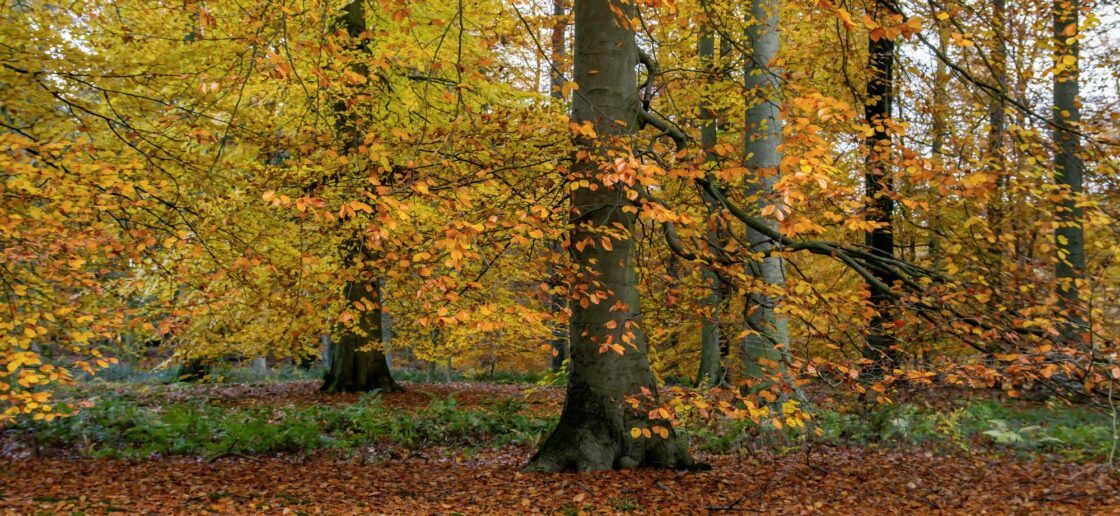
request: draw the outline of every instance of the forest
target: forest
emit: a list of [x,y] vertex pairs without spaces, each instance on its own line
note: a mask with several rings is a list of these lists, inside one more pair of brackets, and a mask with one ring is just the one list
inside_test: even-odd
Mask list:
[[1120,296],[1120,3],[1097,0],[0,0],[0,513],[329,513],[576,514],[1120,512]]

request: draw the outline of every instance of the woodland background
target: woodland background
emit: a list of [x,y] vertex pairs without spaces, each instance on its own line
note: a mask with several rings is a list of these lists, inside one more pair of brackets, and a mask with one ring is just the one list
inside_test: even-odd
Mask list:
[[[688,0],[467,1],[3,0],[0,16],[0,440],[9,475],[0,475],[0,505],[16,510],[153,510],[168,502],[184,510],[473,511],[831,511],[1115,506],[1118,361],[1117,166],[1120,71],[1116,4],[1096,1]],[[529,472],[619,472],[537,476]]]

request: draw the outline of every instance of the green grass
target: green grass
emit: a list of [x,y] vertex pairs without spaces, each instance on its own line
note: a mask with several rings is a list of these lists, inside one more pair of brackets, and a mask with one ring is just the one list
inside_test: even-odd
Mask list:
[[378,443],[414,448],[438,445],[469,447],[532,443],[553,426],[554,420],[521,414],[524,404],[512,401],[496,404],[483,410],[465,409],[457,405],[454,398],[436,398],[424,409],[412,413],[386,408],[377,395],[367,395],[348,405],[218,407],[199,403],[175,403],[160,407],[150,407],[119,397],[108,397],[70,417],[48,423],[33,422],[17,427],[16,431],[33,437],[41,447],[71,449],[88,456],[143,458],[155,455],[190,454],[211,456],[236,453],[310,452],[321,449],[352,449]]

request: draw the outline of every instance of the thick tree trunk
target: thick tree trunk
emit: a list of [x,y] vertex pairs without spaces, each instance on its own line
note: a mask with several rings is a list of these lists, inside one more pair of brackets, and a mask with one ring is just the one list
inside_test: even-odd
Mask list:
[[192,359],[187,362],[178,366],[176,373],[176,381],[190,383],[198,382],[207,378],[210,373],[210,365],[201,359]]
[[1053,88],[1055,164],[1056,182],[1066,193],[1058,208],[1058,226],[1055,231],[1058,259],[1055,274],[1059,284],[1058,295],[1065,320],[1059,329],[1063,341],[1068,344],[1078,344],[1084,340],[1085,325],[1079,283],[1084,277],[1085,263],[1083,209],[1077,205],[1077,197],[1081,196],[1084,166],[1081,155],[1079,93],[1079,43],[1077,38],[1080,34],[1079,19],[1080,0],[1055,0],[1053,9],[1056,56],[1060,72],[1055,73]]
[[[779,202],[774,193],[774,185],[779,177],[779,168],[782,156],[778,148],[782,137],[780,93],[780,71],[770,65],[780,46],[778,27],[781,2],[777,0],[752,0],[750,13],[756,22],[749,27],[748,34],[753,54],[750,59],[745,81],[746,90],[756,96],[748,104],[744,150],[746,158],[746,166],[752,173],[749,195],[754,198],[759,209],[766,205]],[[764,290],[757,289],[748,296],[746,307],[746,320],[751,333],[742,342],[744,373],[748,379],[760,380],[767,376],[777,374],[784,364],[783,353],[788,353],[789,339],[787,320],[775,310],[781,299],[767,290],[781,288],[785,283],[784,260],[778,256],[769,256],[759,261],[747,264],[748,271]],[[754,252],[769,252],[774,244],[770,238],[749,228],[747,236]],[[778,228],[778,220],[768,218],[768,223],[775,232]]]
[[[889,257],[894,255],[893,214],[894,209],[892,176],[889,171],[891,148],[891,139],[887,125],[890,119],[893,93],[894,42],[884,36],[877,40],[869,37],[868,71],[869,75],[866,88],[865,119],[872,129],[872,133],[867,139],[868,154],[865,187],[869,201],[868,220],[878,223],[877,227],[866,234],[866,244],[874,253]],[[895,337],[888,327],[894,316],[894,303],[890,294],[872,289],[871,298],[876,314],[870,321],[864,351],[865,356],[875,363],[868,376],[877,377],[890,368],[895,359]],[[875,15],[889,14],[893,11],[884,0],[875,0]],[[895,278],[877,271],[873,271],[877,278],[887,285],[893,284]]]
[[338,341],[329,346],[329,358],[321,391],[330,393],[343,392],[365,392],[375,390],[391,391],[400,389],[391,375],[385,355],[381,349],[365,349],[371,341],[378,343],[381,339],[381,301],[379,281],[358,278],[347,283],[346,296],[349,303],[349,309],[356,312],[356,321],[351,327],[343,327]]
[[[324,376],[324,382],[320,390],[324,392],[362,392],[376,389],[387,390],[399,389],[391,375],[383,348],[367,349],[369,343],[376,342],[383,346],[381,292],[379,278],[366,276],[365,271],[360,269],[357,277],[349,282],[345,288],[349,309],[357,311],[357,322],[353,326],[341,328],[341,337],[328,348],[330,357]],[[366,30],[366,16],[362,0],[353,0],[346,7],[339,21],[349,35],[351,44],[356,44],[363,50],[367,49],[365,41],[360,39]],[[335,104],[338,118],[337,126],[347,154],[357,149],[361,140],[361,131],[356,122],[357,117],[348,112],[344,100]],[[360,241],[343,244],[353,248],[345,250],[352,263],[368,256],[368,252]],[[368,68],[361,62],[350,65],[353,71],[368,77]]]
[[[582,145],[589,155],[575,162],[573,180],[586,180],[597,188],[582,187],[573,192],[572,203],[570,248],[581,277],[572,305],[571,344],[571,367],[565,404],[557,426],[527,466],[527,471],[585,471],[642,466],[685,468],[694,466],[683,439],[670,430],[669,438],[631,438],[631,428],[648,428],[653,422],[624,403],[627,396],[641,397],[643,387],[656,394],[656,386],[648,360],[632,253],[635,216],[626,206],[625,183],[611,174],[613,167],[600,167],[599,161],[608,158],[603,147],[584,141]],[[574,77],[580,88],[574,99],[574,122],[592,122],[601,144],[611,137],[632,134],[638,126],[637,76],[638,52],[633,31],[622,27],[611,6],[630,17],[633,13],[633,5],[615,0],[576,0],[575,5],[575,52]],[[611,349],[611,345],[622,346],[623,355]]]

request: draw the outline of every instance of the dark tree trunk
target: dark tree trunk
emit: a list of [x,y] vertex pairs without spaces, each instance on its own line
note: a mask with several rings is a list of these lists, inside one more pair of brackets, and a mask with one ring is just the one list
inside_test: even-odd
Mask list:
[[[559,423],[527,466],[528,471],[587,471],[640,466],[683,468],[694,466],[683,439],[672,432],[668,438],[631,438],[632,428],[649,428],[654,422],[625,404],[626,396],[641,397],[643,387],[656,394],[656,387],[647,356],[647,344],[641,324],[641,309],[632,254],[635,214],[622,208],[628,203],[623,182],[606,181],[598,161],[609,158],[605,147],[590,141],[580,141],[589,156],[576,159],[571,180],[586,180],[597,188],[580,187],[572,195],[570,250],[580,273],[572,299],[571,366],[565,403]],[[634,5],[613,0],[576,0],[575,5],[575,44],[574,77],[580,88],[574,98],[573,121],[593,123],[601,145],[613,136],[631,135],[638,127],[637,65],[639,58],[634,33],[621,26],[611,7],[631,17]],[[611,344],[623,347],[623,355],[611,350]],[[594,302],[589,302],[590,295],[602,295]]]
[[208,377],[210,373],[210,365],[203,360],[199,359],[190,359],[187,363],[181,364],[176,372],[176,381],[191,383],[202,381]]
[[[343,245],[350,264],[358,267],[357,277],[347,283],[345,291],[350,310],[356,311],[356,324],[341,328],[341,337],[328,348],[329,357],[321,392],[363,392],[376,389],[387,390],[399,389],[392,376],[382,347],[367,349],[372,341],[383,347],[381,291],[379,279],[368,275],[361,261],[371,257],[360,237]],[[362,0],[352,0],[338,20],[349,36],[349,43],[364,51],[368,50],[367,42],[361,39],[366,31],[366,16]],[[335,108],[338,119],[336,125],[347,155],[357,150],[361,139],[361,131],[355,115],[347,110],[346,101],[338,101]],[[368,67],[360,61],[350,64],[353,72],[369,77]]]
[[375,280],[363,280],[359,278],[347,283],[346,294],[350,310],[356,311],[357,322],[349,327],[343,327],[338,341],[330,343],[328,362],[321,391],[330,393],[345,392],[365,392],[375,390],[391,391],[400,389],[391,375],[385,355],[381,349],[364,349],[372,342],[381,342],[381,304],[379,283]]
[[[865,189],[869,201],[868,219],[879,224],[876,228],[866,234],[866,244],[874,254],[891,257],[894,253],[893,216],[894,207],[892,175],[889,171],[891,148],[891,138],[887,124],[891,115],[893,95],[894,42],[886,37],[869,38],[868,72],[869,76],[866,87],[865,116],[873,131],[865,142],[869,150],[865,180]],[[877,314],[870,320],[864,353],[874,364],[869,372],[871,376],[878,376],[890,368],[895,358],[895,337],[888,327],[894,316],[895,309],[893,300],[889,293],[873,289],[870,297]],[[880,16],[893,13],[888,3],[883,0],[875,0],[875,14]],[[878,271],[873,271],[877,279],[889,286],[896,278]]]
[[[1058,208],[1058,224],[1055,235],[1058,252],[1058,261],[1055,273],[1058,283],[1059,302],[1065,318],[1059,329],[1062,341],[1069,345],[1081,343],[1084,339],[1085,324],[1080,289],[1077,283],[1084,279],[1085,261],[1083,217],[1083,208],[1077,205],[1077,198],[1082,193],[1084,165],[1081,157],[1079,93],[1079,44],[1077,39],[1069,40],[1080,35],[1079,18],[1080,0],[1055,0],[1053,9],[1056,56],[1060,69],[1055,73],[1053,86],[1055,163],[1056,183],[1065,190],[1065,195]],[[1072,64],[1061,64],[1068,57],[1072,57]]]

